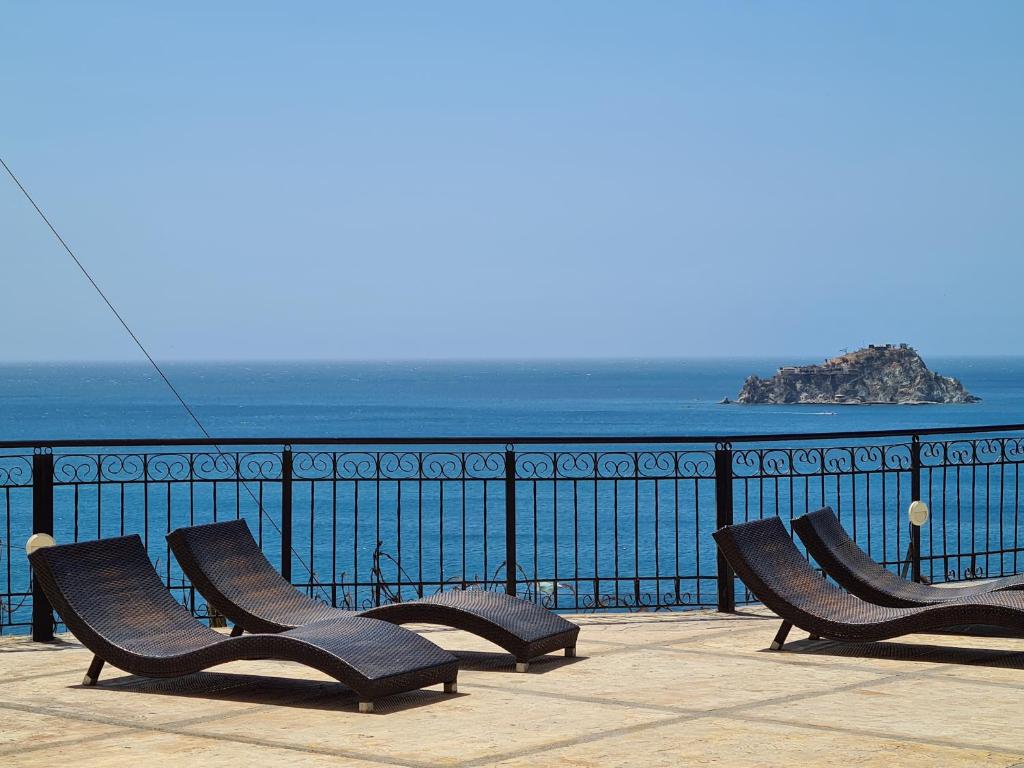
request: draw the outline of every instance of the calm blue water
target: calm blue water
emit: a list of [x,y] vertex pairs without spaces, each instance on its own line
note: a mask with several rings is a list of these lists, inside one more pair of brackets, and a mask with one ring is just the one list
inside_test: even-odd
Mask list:
[[[166,370],[215,437],[411,436],[714,435],[914,428],[1024,422],[1024,359],[1020,358],[931,358],[932,369],[960,378],[983,403],[951,406],[719,406],[721,397],[735,397],[747,374],[770,375],[780,364],[814,360],[677,360],[514,362],[173,364]],[[519,567],[523,583],[552,582],[563,607],[585,594],[628,598],[635,573],[647,595],[668,595],[677,585],[663,575],[682,575],[686,602],[707,604],[714,587],[713,482],[626,482],[542,483],[534,497],[529,483],[520,483],[518,513]],[[319,484],[295,483],[294,579],[309,578],[304,563],[312,563],[317,582],[350,584],[325,598],[360,606],[373,599],[370,568],[379,541],[385,556],[381,577],[391,584],[422,580],[444,582],[502,578],[505,513],[498,479],[486,483],[360,483]],[[199,434],[162,382],[143,365],[0,365],[0,439],[189,438]],[[262,533],[271,558],[280,546],[268,514],[280,515],[280,484],[267,483],[263,514],[234,483],[121,484],[88,482],[55,490],[55,533],[60,542],[137,532],[147,537],[151,555],[170,585],[182,578],[163,546],[163,533],[174,527],[237,514]],[[878,475],[820,488],[817,479],[735,485],[737,514],[796,513],[821,502],[843,505],[844,523],[853,526],[875,557],[893,562],[904,558],[900,509],[909,498],[908,476],[883,486]],[[958,578],[979,566],[971,554],[1017,545],[1019,469],[1013,466],[951,491],[955,476],[931,475],[925,484],[938,495],[960,500],[962,508],[943,510],[942,525],[925,533],[929,549],[969,554],[935,562],[938,577]],[[3,624],[27,621],[28,568],[20,547],[31,531],[31,489],[18,487],[0,499],[0,612],[9,605]],[[1017,570],[1016,554],[983,560],[981,572]],[[963,523],[977,509],[982,525]],[[21,460],[0,457],[0,470]],[[589,580],[618,573],[624,580]]]
[[[1024,357],[997,358],[932,358],[927,361],[934,370],[960,378],[970,391],[984,398],[981,404],[948,406],[765,406],[749,407],[717,405],[721,397],[735,397],[748,374],[769,375],[783,363],[816,362],[798,359],[660,360],[538,362],[292,363],[168,364],[166,371],[215,436],[362,436],[678,434],[682,435],[904,428],[1024,422]],[[194,437],[199,433],[164,386],[144,364],[33,364],[0,366],[0,438]]]

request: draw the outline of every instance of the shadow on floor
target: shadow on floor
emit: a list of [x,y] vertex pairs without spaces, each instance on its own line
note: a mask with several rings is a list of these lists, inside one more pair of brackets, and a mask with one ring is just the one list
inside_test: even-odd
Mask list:
[[75,640],[65,640],[58,638],[45,642],[31,642],[26,635],[23,642],[0,644],[0,655],[30,652],[37,652],[41,650],[55,651],[66,650],[82,650],[83,646]]
[[[101,679],[97,687],[73,686],[84,690],[186,697],[239,703],[281,706],[324,711],[356,712],[358,701],[355,693],[337,681],[212,672],[206,671],[175,678],[147,678],[129,675]],[[463,694],[445,694],[437,686],[384,697],[376,701],[374,714],[387,714],[429,705]]]
[[[1024,670],[1024,648],[1020,651],[961,647],[887,641],[868,643],[843,643],[831,641],[806,639],[789,642],[781,653],[792,653],[804,655],[868,658],[872,659],[925,662],[1020,669]],[[780,653],[766,649],[765,653]]]
[[[460,670],[499,672],[514,674],[514,657],[506,653],[496,652],[483,652],[450,650],[459,660],[459,666]],[[559,655],[550,654],[533,659],[530,663],[528,674],[543,674],[584,660],[588,657],[567,657]]]

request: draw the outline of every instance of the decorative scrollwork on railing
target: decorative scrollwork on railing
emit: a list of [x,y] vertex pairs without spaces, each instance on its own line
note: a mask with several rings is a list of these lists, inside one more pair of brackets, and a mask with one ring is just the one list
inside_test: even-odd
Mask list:
[[882,462],[885,470],[890,471],[907,471],[911,469],[912,465],[912,447],[908,444],[897,444],[895,445],[881,446],[882,456]]
[[137,482],[144,479],[145,469],[145,461],[143,456],[139,454],[108,454],[100,457],[100,479],[105,482]]
[[811,447],[783,448],[776,447],[733,450],[733,473],[736,478],[760,479],[790,477],[809,477],[817,475],[846,475],[877,472],[898,472],[911,470],[911,448],[909,444]]
[[54,457],[54,483],[62,484],[96,483],[100,475],[100,456],[92,455],[67,454]]
[[424,479],[441,480],[452,480],[459,479],[464,476],[464,469],[462,457],[458,453],[445,452],[425,454],[422,459],[422,470]]
[[1003,441],[997,438],[983,438],[975,441],[975,461],[980,464],[995,464],[1001,462],[1004,456],[1004,450]]
[[32,459],[28,456],[0,456],[0,487],[26,487],[32,485]]
[[919,454],[922,466],[932,468],[950,468],[970,466],[985,466],[1001,464],[1015,464],[1024,463],[1024,438],[1016,437],[986,437],[974,439],[964,439],[945,441],[926,441],[921,443]]
[[946,573],[946,581],[953,581],[983,579],[987,576],[984,568],[980,566],[975,567],[967,567],[961,572],[955,569],[949,569]]
[[968,466],[976,463],[975,452],[975,441],[967,440],[946,442],[946,466]]
[[205,481],[233,480],[240,476],[239,457],[237,453],[200,453],[192,455],[191,479]]
[[555,454],[543,452],[525,452],[516,455],[516,479],[527,480],[550,479],[554,476],[556,463]]
[[192,476],[192,466],[191,457],[187,454],[153,454],[148,457],[147,479],[151,481],[167,482],[188,481]]
[[237,461],[239,470],[240,480],[264,481],[280,480],[282,476],[282,458],[280,453],[264,452],[239,453]]
[[620,479],[633,477],[636,471],[636,458],[635,454],[624,452],[606,452],[599,455],[597,466],[599,477],[606,479]]
[[293,454],[292,463],[292,473],[294,478],[309,480],[327,480],[335,478],[337,474],[337,454],[321,451],[316,452],[297,452]]
[[379,478],[396,480],[409,479],[417,479],[422,472],[420,454],[415,452],[388,452],[379,454],[378,461]]
[[671,451],[648,451],[636,454],[635,462],[639,476],[643,478],[672,478],[676,472],[676,466],[675,457]]
[[[886,468],[886,454],[883,446],[870,445],[872,446],[856,446],[853,450],[853,465],[858,472],[879,472]],[[908,452],[907,460],[909,463],[910,457]]]
[[653,450],[634,452],[622,451],[604,452],[582,451],[524,452],[516,456],[516,478],[522,480],[618,480],[641,479],[709,479],[714,478],[714,456],[711,452],[698,450],[688,451]]
[[496,479],[504,476],[505,466],[503,454],[496,452],[483,452],[475,451],[464,454],[463,458],[465,475],[467,479]]
[[677,472],[679,479],[713,479],[715,474],[715,465],[714,454],[709,451],[695,451],[680,451],[675,453]]
[[673,592],[666,592],[662,593],[647,591],[643,591],[638,593],[634,592],[616,594],[604,592],[598,594],[586,593],[579,597],[576,603],[580,610],[587,612],[612,609],[624,610],[628,612],[646,612],[662,610],[677,606],[695,605],[693,594],[688,591],[679,593]]
[[593,452],[581,452],[571,451],[556,453],[556,474],[559,479],[587,479],[595,476],[597,461],[597,454]]
[[1003,460],[1008,463],[1024,463],[1024,438],[1003,438]]
[[342,480],[364,480],[378,477],[379,454],[366,452],[346,452],[334,454],[333,458],[335,478]]

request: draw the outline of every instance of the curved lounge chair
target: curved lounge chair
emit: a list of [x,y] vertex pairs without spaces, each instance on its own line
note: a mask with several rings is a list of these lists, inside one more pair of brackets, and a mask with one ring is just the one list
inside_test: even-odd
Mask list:
[[423,637],[387,622],[361,617],[340,617],[280,634],[229,638],[199,622],[172,598],[151,563],[139,536],[128,536],[38,549],[29,556],[36,577],[50,602],[74,636],[95,655],[82,684],[95,685],[105,661],[132,674],[148,677],[173,677],[193,673],[215,665],[238,660],[269,659],[299,662],[340,680],[358,694],[360,712],[372,711],[375,698],[444,682],[445,692],[455,692],[458,660]]
[[1009,592],[983,595],[926,607],[902,608],[875,605],[832,585],[810,566],[791,539],[783,523],[776,517],[721,528],[713,534],[719,548],[733,569],[754,595],[784,620],[770,648],[780,650],[793,624],[806,631],[813,639],[826,638],[839,641],[856,642],[876,641],[913,633],[930,632],[968,624],[985,624],[1018,631],[1024,630],[1024,594]]
[[564,648],[566,656],[574,656],[579,627],[546,609],[505,594],[482,590],[451,590],[413,601],[389,604],[356,613],[329,606],[301,593],[274,569],[251,534],[246,522],[242,519],[176,529],[166,537],[183,571],[208,602],[235,624],[234,632],[276,632],[333,617],[360,615],[399,624],[416,622],[443,625],[467,631],[489,640],[515,656],[517,671],[526,671],[532,658]]
[[792,526],[816,562],[839,584],[850,592],[872,603],[896,607],[913,607],[938,604],[1011,589],[1024,589],[1024,576],[1020,575],[996,579],[971,586],[943,588],[907,581],[879,564],[860,548],[847,533],[829,506],[793,519]]

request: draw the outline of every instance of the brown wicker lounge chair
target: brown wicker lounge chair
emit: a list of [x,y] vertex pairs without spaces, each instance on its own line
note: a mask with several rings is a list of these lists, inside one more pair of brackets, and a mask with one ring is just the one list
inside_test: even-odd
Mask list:
[[360,615],[399,624],[416,622],[449,626],[478,635],[505,649],[515,657],[517,671],[527,671],[531,659],[564,648],[566,656],[574,656],[579,627],[548,610],[506,594],[482,590],[449,590],[413,601],[383,605],[356,614],[320,602],[300,592],[279,574],[265,557],[243,519],[177,529],[168,534],[167,539],[181,567],[194,586],[212,606],[235,624],[234,631],[276,632],[333,617]]
[[779,518],[773,517],[721,528],[713,534],[719,548],[733,569],[754,595],[784,621],[770,647],[776,651],[782,647],[790,630],[794,625],[808,632],[812,639],[826,638],[839,641],[871,642],[913,633],[928,633],[965,625],[989,625],[1016,631],[1024,630],[1024,594],[1016,592],[987,594],[925,607],[901,608],[875,605],[832,585],[811,567],[793,542]]
[[357,693],[360,712],[372,711],[374,699],[443,682],[446,692],[455,692],[458,660],[426,639],[390,623],[363,617],[339,617],[283,633],[230,638],[200,623],[170,595],[150,561],[140,538],[136,535],[39,549],[29,556],[35,576],[49,600],[74,636],[95,655],[82,684],[95,685],[105,661],[132,674],[148,677],[176,677],[235,660],[272,659],[303,663],[337,679]]
[[872,603],[896,607],[913,607],[937,604],[1007,590],[1024,589],[1024,575],[1001,578],[970,586],[941,588],[905,580],[878,563],[860,548],[847,533],[829,506],[793,519],[792,526],[806,547],[808,552],[827,574],[848,591]]

